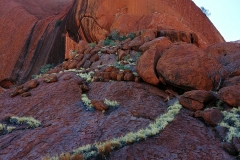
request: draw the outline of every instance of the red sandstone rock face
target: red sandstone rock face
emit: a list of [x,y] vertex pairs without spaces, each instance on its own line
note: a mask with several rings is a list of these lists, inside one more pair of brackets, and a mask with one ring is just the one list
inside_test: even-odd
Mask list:
[[144,29],[150,29],[159,30],[172,29],[189,32],[190,31],[195,32],[198,37],[199,45],[204,48],[211,44],[218,42],[224,42],[224,40],[217,30],[209,20],[202,12],[192,1],[180,0],[167,1],[165,0],[151,0],[147,1],[141,0],[134,0],[130,1],[126,0],[117,1],[113,3],[110,0],[88,1],[80,0],[76,0],[73,7],[68,15],[67,24],[66,29],[71,32],[73,38],[77,41],[82,38],[89,41],[98,41],[104,38],[109,31],[116,29],[125,34]]
[[[80,100],[81,92],[78,85],[82,80],[73,73],[65,73],[61,74],[57,74],[59,81],[54,83],[44,83],[39,78],[40,84],[38,87],[31,90],[32,97],[16,97],[10,100],[9,94],[13,89],[7,91],[0,95],[0,118],[10,113],[19,116],[32,116],[41,121],[42,127],[31,129],[17,130],[12,133],[0,136],[1,151],[0,156],[3,159],[41,159],[43,156],[70,151],[80,146],[98,141],[103,141],[123,135],[129,132],[138,130],[145,127],[160,115],[167,111],[167,107],[163,99],[167,96],[164,92],[155,87],[144,83],[124,82],[105,83],[103,82],[91,83],[89,92],[86,93],[90,99],[101,100],[105,98],[118,101],[120,105],[118,108],[108,110],[104,113],[97,111],[87,111],[85,107]],[[192,159],[196,158],[203,159],[207,158],[214,159],[233,159],[233,157],[227,154],[221,146],[221,141],[216,136],[213,128],[208,127],[198,120],[189,116],[189,111],[182,109],[179,115],[176,116],[175,120],[171,123],[159,134],[144,141],[133,144],[112,152],[105,159],[124,159],[133,157],[139,159],[170,159],[175,157],[183,159]]]
[[73,0],[48,0],[50,1],[40,0],[22,1],[16,0],[1,0],[0,4],[2,8],[0,11],[0,33],[1,37],[0,48],[0,81],[6,78],[22,83],[38,72],[41,66],[48,63],[53,64],[57,64],[64,60],[64,45],[59,44],[65,39],[61,36],[65,29],[58,26],[57,22],[62,19],[67,12]]

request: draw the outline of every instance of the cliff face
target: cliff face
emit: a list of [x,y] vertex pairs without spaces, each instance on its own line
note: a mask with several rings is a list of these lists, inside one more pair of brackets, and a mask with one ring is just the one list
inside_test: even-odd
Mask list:
[[97,1],[89,0],[52,0],[48,1],[40,0],[34,0],[30,2],[21,0],[2,0],[0,3],[2,7],[0,14],[0,33],[1,37],[0,48],[0,81],[5,80],[10,80],[20,84],[31,78],[32,75],[37,73],[42,65],[47,64],[59,64],[64,60],[65,38],[66,31],[70,38],[77,42],[82,39],[93,42],[97,42],[105,38],[107,34],[114,30],[118,30],[119,32],[124,34],[144,29],[154,29],[155,31],[164,30],[175,30],[191,32],[196,34],[198,38],[198,43],[201,48],[206,48],[208,45],[225,41],[210,21],[192,1],[188,0],[175,0],[171,1],[163,0],[130,0],[132,1],[124,0],[114,2],[111,0],[101,0]]
[[72,0],[49,0],[51,1],[37,0],[28,1],[20,0],[1,0],[0,5],[3,7],[0,11],[0,33],[1,37],[0,48],[0,81],[7,79],[21,83],[31,78],[31,75],[39,71],[39,69],[43,64],[50,63],[56,64],[64,59],[64,48],[63,44],[64,38],[60,35],[64,32],[64,28],[59,27],[60,23],[71,6]]
[[219,42],[224,42],[223,38],[211,22],[193,2],[189,0],[174,0],[170,1],[164,0],[130,0],[132,1],[124,0],[119,1],[105,0],[94,1],[92,0],[76,0],[67,18],[67,30],[71,33],[73,38],[77,41],[80,39],[84,39],[90,41],[98,41],[104,38],[107,33],[115,29],[123,33],[128,33],[143,29],[156,29],[154,30],[171,29],[185,31],[190,31],[194,32],[198,35],[201,48],[205,48],[211,44]]

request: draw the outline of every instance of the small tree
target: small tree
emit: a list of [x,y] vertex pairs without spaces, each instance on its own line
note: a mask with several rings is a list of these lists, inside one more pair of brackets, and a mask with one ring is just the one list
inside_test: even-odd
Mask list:
[[200,8],[205,15],[209,17],[211,14],[212,13],[208,11],[210,10],[208,10],[202,6],[201,8]]

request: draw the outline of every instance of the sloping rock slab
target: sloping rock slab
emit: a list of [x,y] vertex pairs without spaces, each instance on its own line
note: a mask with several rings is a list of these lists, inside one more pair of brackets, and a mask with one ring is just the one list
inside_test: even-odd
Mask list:
[[[110,153],[110,157],[106,159],[137,159],[141,160],[148,159],[164,159],[168,160],[173,159],[204,159],[209,160],[226,159],[233,160],[234,158],[224,151],[221,146],[221,142],[215,137],[215,133],[212,129],[207,127],[200,121],[188,116],[189,112],[184,108],[180,113],[171,124],[170,124],[158,135],[154,137],[138,143],[136,143],[130,146],[127,146],[120,150]],[[134,154],[134,158],[132,157]]]
[[[9,113],[19,116],[31,116],[41,121],[43,126],[35,129],[19,130],[9,134],[0,137],[0,157],[3,159],[40,159],[46,155],[55,155],[55,153],[60,153],[70,151],[80,146],[110,139],[124,135],[129,132],[144,128],[157,117],[167,111],[167,107],[162,98],[166,96],[164,92],[150,85],[131,82],[117,82],[107,83],[99,82],[90,84],[90,91],[86,93],[90,99],[102,100],[106,98],[110,100],[115,100],[119,102],[119,107],[111,109],[103,113],[96,111],[88,111],[80,100],[81,94],[78,84],[81,79],[70,73],[58,75],[59,82],[53,83],[45,83],[41,82],[38,88],[31,89],[32,97],[24,98],[20,97],[10,98],[9,94],[11,90],[7,91],[0,95],[0,118]],[[188,116],[189,112],[183,109],[173,122],[157,136],[150,138],[145,141],[134,144],[113,152],[105,159],[119,159],[128,158],[133,159],[137,157],[137,159],[155,158],[183,158],[190,159],[194,157],[207,159],[233,159],[221,147],[220,141],[215,138],[213,130],[204,126],[202,122]],[[72,77],[66,80],[65,76]]]

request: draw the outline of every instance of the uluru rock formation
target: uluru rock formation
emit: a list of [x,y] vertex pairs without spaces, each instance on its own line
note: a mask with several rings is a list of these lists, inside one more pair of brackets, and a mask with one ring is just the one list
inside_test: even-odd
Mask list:
[[191,0],[174,0],[170,1],[162,0],[122,0],[118,1],[104,0],[93,1],[87,0],[33,0],[29,2],[22,0],[2,0],[0,14],[0,33],[1,37],[0,48],[0,159],[52,159],[71,160],[94,159],[212,159],[239,159],[240,118],[239,97],[240,71],[239,66],[240,44],[231,42],[226,42],[211,22]]

